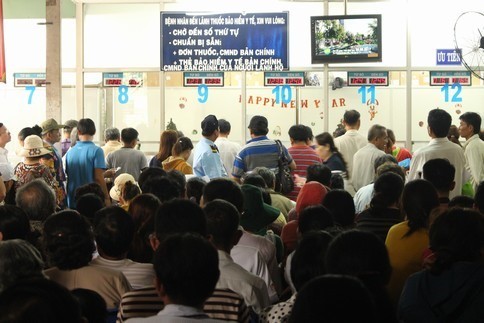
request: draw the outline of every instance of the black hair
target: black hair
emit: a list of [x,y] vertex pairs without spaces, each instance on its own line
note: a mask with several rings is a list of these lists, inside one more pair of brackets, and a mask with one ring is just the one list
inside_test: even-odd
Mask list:
[[203,194],[204,187],[206,186],[206,182],[202,179],[198,177],[193,177],[187,180],[186,188],[186,192],[187,198],[194,198],[197,204],[200,204],[200,201]]
[[325,165],[321,164],[314,164],[307,167],[307,182],[314,181],[321,183],[321,184],[329,187],[331,182],[331,169]]
[[336,275],[325,275],[314,278],[304,285],[298,293],[288,321],[290,323],[298,323],[302,322],[306,323],[331,322],[358,323],[372,323],[377,322],[376,315],[376,307],[368,290],[358,279],[350,276]]
[[386,208],[399,201],[403,190],[404,184],[403,180],[400,176],[396,174],[391,172],[387,172],[379,176],[376,180],[374,184],[374,193],[369,206],[374,207]]
[[472,208],[474,205],[474,199],[468,196],[462,195],[458,195],[460,196],[456,196],[449,201],[448,205],[449,209],[451,207],[453,207]]
[[225,134],[226,134],[230,133],[231,129],[231,123],[224,119],[220,119],[218,120],[219,128],[220,133]]
[[299,232],[303,235],[311,231],[315,231],[326,230],[334,225],[333,216],[327,208],[322,205],[312,205],[308,206],[301,211],[299,215],[298,228]]
[[332,190],[327,193],[323,201],[323,205],[332,213],[334,222],[338,225],[344,228],[350,228],[354,227],[355,223],[355,207],[353,198],[349,192],[343,190],[335,189],[337,190]]
[[91,261],[93,252],[95,251],[94,237],[90,225],[86,219],[77,212],[72,210],[65,210],[53,214],[47,218],[44,225],[43,246],[50,264],[57,267],[61,270],[68,270],[77,269],[87,265]]
[[226,201],[232,204],[236,207],[239,212],[243,212],[244,197],[242,191],[240,187],[237,183],[232,180],[223,178],[216,178],[207,183],[203,191],[203,199],[205,203],[212,201],[216,199],[221,199]]
[[155,217],[155,231],[157,238],[161,241],[169,235],[175,233],[183,233],[188,232],[197,233],[206,237],[207,227],[205,216],[200,206],[188,200],[182,199],[175,199],[164,203],[159,207]]
[[288,132],[289,137],[295,141],[301,141],[306,142],[309,138],[309,136],[307,128],[305,125],[299,124],[300,125],[295,125],[291,126]]
[[259,187],[264,189],[267,188],[267,185],[263,177],[258,174],[252,172],[250,173],[246,173],[244,177],[243,178],[243,184],[248,184]]
[[275,176],[274,172],[270,169],[266,167],[257,167],[252,170],[252,173],[260,175],[264,180],[266,184],[267,188],[271,189],[274,187],[275,181]]
[[0,208],[0,233],[2,233],[3,241],[7,240],[16,239],[20,239],[27,240],[30,235],[30,225],[29,220],[26,213],[20,208],[16,206],[10,205],[2,205]]
[[396,142],[396,138],[394,133],[393,130],[386,128],[389,141],[393,144],[397,143]]
[[384,135],[385,135],[386,128],[383,126],[376,124],[369,129],[367,138],[369,142],[370,141],[380,138]]
[[406,215],[409,229],[403,237],[409,236],[414,232],[422,228],[428,228],[431,211],[439,205],[438,193],[431,183],[422,179],[417,179],[407,183],[403,189],[402,200],[402,205]]
[[107,318],[107,306],[106,302],[100,294],[92,290],[80,288],[76,288],[71,291],[71,293],[79,303],[81,310],[82,316],[87,319],[88,323],[105,323]]
[[430,228],[429,235],[430,249],[435,253],[435,261],[431,267],[431,272],[435,274],[439,274],[448,269],[455,263],[460,261],[475,262],[480,261],[481,257],[481,251],[484,246],[484,217],[478,212],[473,210],[460,208],[452,208],[446,210],[436,218]]
[[101,187],[98,183],[92,182],[93,183],[89,183],[79,186],[75,191],[74,198],[77,204],[81,196],[90,193],[96,194],[103,202],[104,203],[105,198],[106,198],[103,191]]
[[43,278],[38,278],[24,280],[12,286],[0,294],[0,311],[1,315],[0,322],[25,322],[48,323],[63,323],[67,322],[78,323],[84,322],[79,305],[68,289],[53,281]]
[[161,177],[166,176],[167,172],[160,167],[155,166],[153,167],[154,166],[147,168],[142,171],[138,179],[138,183],[143,192],[143,186],[146,181],[151,178],[157,177]]
[[293,283],[296,290],[300,290],[305,283],[315,277],[323,275],[326,273],[325,266],[325,255],[328,247],[333,237],[328,233],[324,231],[312,231],[305,234],[300,240],[291,260],[291,280]]
[[329,145],[329,150],[340,158],[346,168],[347,168],[347,164],[343,156],[335,145],[333,137],[327,132],[323,132],[315,137],[317,143],[322,146],[327,145]]
[[85,118],[79,120],[77,128],[79,134],[86,135],[94,136],[95,132],[96,134],[96,129],[95,124],[93,120],[89,118]]
[[434,109],[429,112],[427,120],[428,125],[437,138],[442,138],[446,137],[449,131],[452,122],[452,118],[449,113],[442,109]]
[[186,188],[186,176],[180,171],[175,169],[171,169],[173,170],[168,171],[166,177],[174,182],[178,187],[179,192],[179,196],[177,197],[184,198],[185,198]]
[[141,187],[142,193],[151,193],[158,197],[162,203],[180,197],[180,189],[179,184],[171,179],[164,177],[154,176],[156,177],[149,178]]
[[201,307],[205,301],[213,292],[220,275],[218,264],[218,255],[216,250],[211,243],[199,235],[191,233],[173,235],[165,239],[156,250],[153,263],[157,279],[162,286],[163,290],[173,303],[194,307]]
[[330,188],[331,190],[335,189],[339,189],[344,190],[344,180],[342,175],[337,173],[332,173],[330,181]]
[[480,115],[474,112],[465,112],[464,114],[460,115],[459,119],[469,125],[473,125],[473,134],[479,134],[481,127],[481,123],[482,121]]
[[358,111],[354,110],[346,110],[343,116],[343,119],[345,123],[351,126],[354,126],[360,119],[360,114]]
[[25,139],[26,138],[31,135],[36,135],[40,137],[41,137],[41,134],[33,128],[31,127],[26,127],[22,129],[21,129],[18,134],[18,138],[19,140],[24,141]]
[[315,138],[314,137],[311,127],[307,126],[305,126],[305,127],[307,131],[308,137],[307,139],[310,141],[311,141]]
[[187,150],[192,150],[194,147],[192,142],[190,138],[186,137],[179,137],[173,146],[172,149],[172,155],[174,156],[178,156],[182,153]]
[[95,213],[104,207],[104,202],[98,194],[92,193],[86,193],[77,198],[76,209],[79,213],[87,218],[91,223],[93,222]]
[[138,139],[139,134],[137,130],[133,128],[123,128],[121,132],[121,139],[125,144],[133,142],[133,141]]
[[476,190],[474,197],[474,203],[476,207],[480,212],[484,214],[484,181],[481,181]]
[[423,166],[423,178],[428,181],[439,191],[449,191],[453,182],[455,178],[455,168],[448,159],[440,158],[436,158],[427,161]]
[[375,174],[377,173],[377,169],[382,165],[386,163],[391,163],[397,165],[398,165],[398,162],[395,157],[389,154],[383,154],[385,155],[378,156],[375,160],[373,165],[374,167]]
[[141,194],[141,190],[138,185],[132,182],[133,181],[128,181],[122,186],[121,195],[122,197],[125,202],[128,202],[138,195]]
[[94,225],[94,232],[95,240],[100,251],[110,257],[119,258],[124,258],[124,255],[128,252],[134,235],[134,222],[129,213],[120,207],[116,206],[111,206],[102,209],[95,214]]
[[206,204],[203,209],[207,222],[207,232],[212,238],[215,246],[225,248],[231,245],[234,235],[237,231],[239,226],[239,217],[240,215],[237,209],[230,203],[223,200],[217,199]]

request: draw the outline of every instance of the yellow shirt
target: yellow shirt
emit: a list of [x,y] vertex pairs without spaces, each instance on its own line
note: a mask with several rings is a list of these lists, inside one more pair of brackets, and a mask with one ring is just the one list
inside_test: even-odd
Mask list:
[[414,232],[409,236],[403,237],[409,231],[408,221],[406,221],[392,226],[389,231],[385,242],[389,255],[390,262],[393,270],[390,281],[388,285],[388,291],[391,298],[396,304],[399,298],[406,280],[410,275],[422,269],[422,254],[429,245],[428,229],[420,229]]

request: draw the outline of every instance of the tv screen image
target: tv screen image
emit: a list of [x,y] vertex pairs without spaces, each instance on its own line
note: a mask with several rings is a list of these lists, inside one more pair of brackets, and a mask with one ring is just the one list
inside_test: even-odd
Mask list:
[[381,45],[381,15],[342,15],[340,16],[325,16],[311,17],[311,31],[312,63],[340,63],[363,62],[381,62],[382,58]]

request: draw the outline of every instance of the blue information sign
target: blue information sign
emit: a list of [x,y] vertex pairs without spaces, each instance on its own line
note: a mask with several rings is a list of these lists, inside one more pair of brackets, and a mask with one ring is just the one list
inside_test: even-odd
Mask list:
[[439,65],[461,65],[460,54],[461,50],[459,48],[458,50],[454,49],[437,49],[436,54],[436,64]]
[[167,71],[279,71],[288,69],[288,12],[270,13],[248,13],[198,14],[167,12],[161,12],[161,70]]

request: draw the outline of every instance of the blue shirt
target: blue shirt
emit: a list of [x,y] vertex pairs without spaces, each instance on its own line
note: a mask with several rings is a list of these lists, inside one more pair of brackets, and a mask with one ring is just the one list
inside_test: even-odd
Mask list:
[[217,148],[213,141],[206,138],[202,138],[196,146],[194,151],[193,168],[194,174],[199,177],[207,176],[211,179],[221,177],[227,177],[227,173],[224,166],[222,162]]
[[106,169],[103,150],[91,141],[78,141],[75,146],[68,151],[66,155],[66,172],[68,177],[67,184],[67,199],[68,207],[74,209],[76,205],[74,197],[75,191],[80,186],[90,183],[95,182],[94,177],[94,169]]

